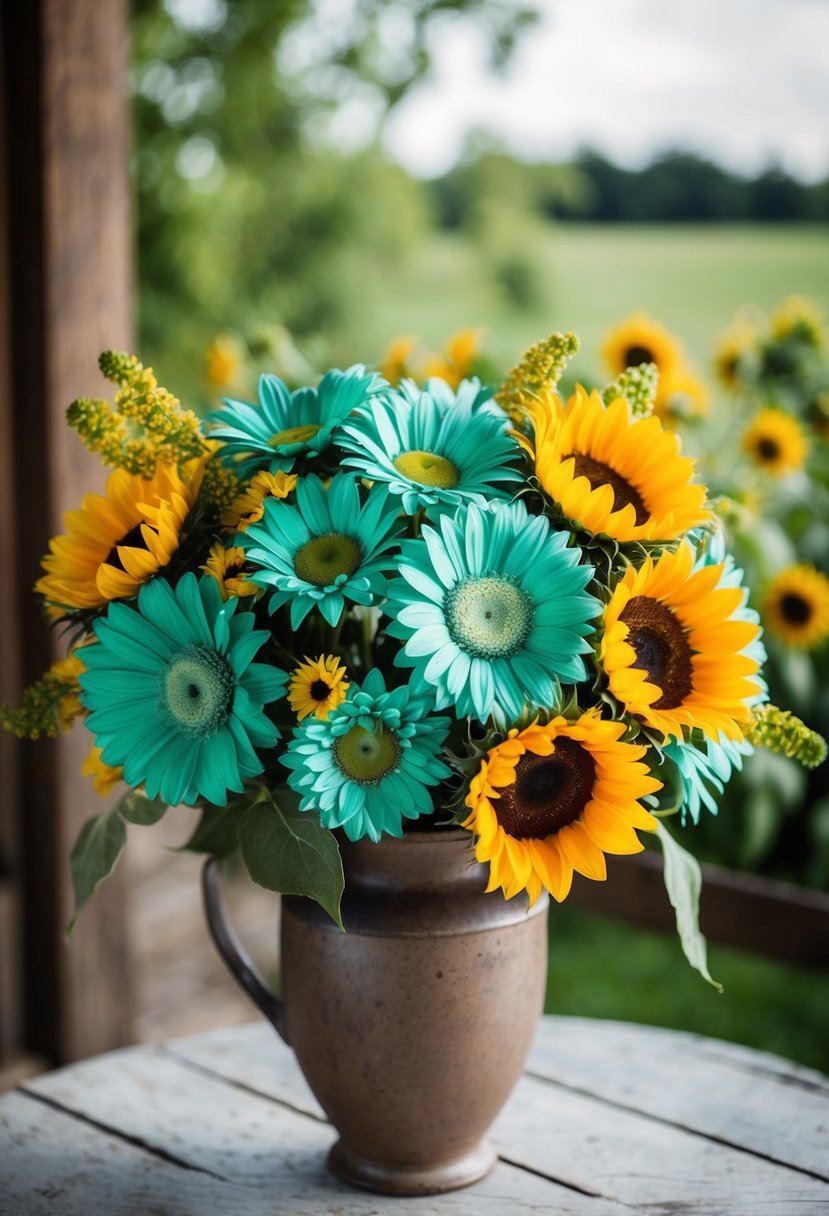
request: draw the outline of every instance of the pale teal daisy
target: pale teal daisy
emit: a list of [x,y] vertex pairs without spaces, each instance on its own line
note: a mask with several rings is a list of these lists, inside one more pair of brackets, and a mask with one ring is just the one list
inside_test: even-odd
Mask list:
[[433,812],[432,789],[452,773],[439,756],[451,722],[433,713],[433,699],[402,687],[387,691],[382,674],[376,667],[366,677],[361,688],[352,683],[346,698],[322,720],[309,716],[297,728],[282,762],[290,771],[289,784],[301,797],[300,810],[318,812],[324,827],[341,828],[352,841],[366,836],[376,842],[383,833],[400,838],[404,822]]
[[718,808],[718,799],[735,771],[741,770],[744,757],[753,754],[753,746],[746,741],[730,740],[721,732],[718,741],[702,736],[702,732],[694,732],[690,741],[673,740],[662,749],[666,757],[678,770],[682,793],[681,815],[683,824],[688,816],[697,825],[703,806],[716,816]]
[[516,467],[521,455],[518,445],[506,431],[504,419],[475,406],[473,396],[459,398],[451,409],[427,392],[409,394],[392,393],[371,400],[339,426],[335,443],[348,454],[342,463],[371,481],[385,483],[391,493],[400,497],[405,513],[414,514],[420,507],[453,506],[468,501],[484,502],[496,498],[510,498],[513,486],[524,479]]
[[369,373],[359,363],[345,371],[333,370],[326,373],[316,388],[302,388],[292,392],[279,377],[267,374],[260,377],[258,388],[258,404],[225,398],[222,407],[207,416],[210,438],[221,441],[220,457],[246,479],[261,469],[290,471],[298,456],[316,457],[328,448],[336,425],[376,393],[389,387],[378,373]]
[[401,577],[391,583],[385,611],[393,618],[386,631],[405,643],[394,662],[414,668],[413,685],[432,687],[438,710],[453,704],[459,716],[473,715],[483,723],[493,715],[498,722],[514,722],[525,707],[534,710],[558,710],[561,682],[576,684],[588,676],[582,656],[592,649],[585,637],[593,631],[589,622],[601,612],[601,604],[584,590],[594,574],[592,566],[580,563],[580,549],[568,547],[569,533],[555,530],[545,516],[530,516],[522,503],[493,503],[485,510],[471,504],[452,517],[442,514],[438,528],[423,527],[421,540],[405,542],[399,568]]
[[[441,377],[429,377],[425,384],[425,390],[434,401],[446,412],[460,407],[474,413],[480,411],[491,414],[499,420],[506,429],[511,425],[507,416],[494,399],[495,386],[483,385],[477,377],[467,378],[461,381],[455,390]],[[397,387],[397,393],[409,402],[415,403],[424,390],[413,380],[403,379]]]
[[339,473],[326,490],[321,479],[313,475],[298,480],[294,505],[271,498],[265,501],[262,521],[249,526],[245,536],[246,559],[251,568],[250,581],[272,591],[269,604],[271,613],[287,602],[291,605],[291,626],[295,630],[315,606],[332,627],[338,622],[347,600],[368,607],[384,596],[387,583],[384,573],[396,567],[397,535],[400,529],[398,504],[381,485],[366,491],[350,473]]
[[135,607],[114,601],[93,627],[98,641],[83,650],[84,673],[80,675],[81,700],[90,713],[86,721],[107,765],[124,767],[124,780],[131,786],[143,785],[147,795],[173,805],[203,800],[224,806],[228,791],[242,793],[245,781],[262,773],[264,766],[257,749],[273,749],[280,733],[264,712],[263,706],[284,695],[289,677],[282,669],[252,660],[271,635],[254,627],[254,614],[240,610],[237,597],[223,602],[217,581],[187,573],[173,588],[161,577],[141,587]]

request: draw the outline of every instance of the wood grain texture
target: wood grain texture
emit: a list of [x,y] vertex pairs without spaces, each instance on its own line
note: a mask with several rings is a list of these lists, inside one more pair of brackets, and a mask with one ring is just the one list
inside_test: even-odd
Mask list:
[[[38,677],[53,657],[53,647],[31,591],[49,536],[61,530],[63,511],[103,484],[104,472],[65,425],[65,408],[75,395],[99,395],[103,387],[96,361],[102,348],[130,346],[131,338],[131,237],[129,223],[127,69],[127,0],[33,0],[2,7],[8,140],[7,207],[13,238],[10,247],[11,450],[13,475],[11,524],[17,543],[10,582],[19,591],[14,610],[20,626],[21,676],[26,683]],[[108,883],[84,915],[70,948],[62,934],[72,908],[67,856],[81,824],[102,806],[79,771],[90,740],[80,730],[53,743],[20,747],[20,859],[15,864],[23,889],[21,956],[24,960],[25,1046],[56,1061],[73,1059],[129,1040],[130,984],[126,950],[123,875]]]

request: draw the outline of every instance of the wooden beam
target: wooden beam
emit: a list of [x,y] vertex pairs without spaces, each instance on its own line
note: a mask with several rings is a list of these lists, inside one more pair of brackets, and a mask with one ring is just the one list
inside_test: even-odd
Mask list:
[[[699,925],[710,941],[793,963],[829,968],[829,895],[765,878],[704,864]],[[568,902],[586,910],[659,932],[674,933],[675,919],[664,888],[661,857],[651,851],[628,857],[608,858],[608,881],[596,883],[576,876]]]
[[[12,416],[10,420],[14,503],[11,526],[18,545],[14,565],[22,677],[27,682],[37,677],[61,648],[47,633],[31,591],[49,537],[62,529],[62,513],[103,482],[104,472],[65,425],[64,412],[71,397],[101,394],[96,358],[101,349],[131,345],[131,240],[129,224],[127,58],[128,0],[32,0],[2,6],[8,129],[7,196],[10,242]],[[102,805],[78,771],[89,742],[80,729],[52,744],[30,744],[20,748],[20,818],[26,1047],[58,1063],[122,1044],[130,1038],[130,985],[123,874],[106,883],[80,921],[70,946],[62,931],[72,910],[67,856],[81,824]]]

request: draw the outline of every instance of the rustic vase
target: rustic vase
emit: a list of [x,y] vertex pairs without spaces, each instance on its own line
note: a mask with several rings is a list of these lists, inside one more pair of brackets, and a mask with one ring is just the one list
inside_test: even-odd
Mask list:
[[378,844],[341,842],[346,884],[342,907],[344,934],[311,899],[283,897],[281,924],[282,999],[268,991],[228,926],[221,897],[219,865],[208,860],[204,873],[205,910],[212,938],[231,972],[294,1051],[309,1085],[340,1137],[329,1154],[330,1169],[357,1186],[392,1195],[434,1194],[469,1185],[486,1175],[496,1160],[486,1133],[520,1076],[543,1005],[547,962],[547,895],[528,911],[525,897],[507,902],[500,893],[485,894],[486,868],[472,860],[467,831],[408,831],[401,840],[384,837]]

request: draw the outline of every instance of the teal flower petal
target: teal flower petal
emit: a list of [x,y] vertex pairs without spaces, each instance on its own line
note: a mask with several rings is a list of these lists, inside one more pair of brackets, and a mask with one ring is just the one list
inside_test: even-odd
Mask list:
[[190,572],[173,588],[161,578],[142,586],[135,608],[115,603],[94,627],[99,641],[84,651],[85,672],[80,676],[82,702],[90,712],[87,721],[108,764],[123,765],[125,778],[130,785],[144,784],[147,794],[173,804],[204,799],[222,806],[229,790],[241,791],[243,780],[263,770],[254,747],[272,747],[280,735],[263,711],[263,706],[284,694],[289,676],[277,668],[251,662],[269,634],[236,624],[237,599],[224,604],[214,579],[199,580]]

